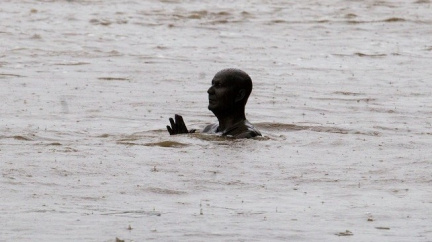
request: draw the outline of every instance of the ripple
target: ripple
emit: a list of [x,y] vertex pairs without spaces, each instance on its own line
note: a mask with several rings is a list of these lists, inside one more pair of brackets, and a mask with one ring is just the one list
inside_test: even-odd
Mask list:
[[307,131],[320,132],[340,134],[358,134],[374,136],[379,136],[380,134],[381,133],[375,131],[369,132],[341,128],[335,127],[317,126],[299,125],[293,124],[275,123],[261,122],[263,123],[259,123],[255,124],[255,126],[263,130],[272,131],[284,132],[297,131]]

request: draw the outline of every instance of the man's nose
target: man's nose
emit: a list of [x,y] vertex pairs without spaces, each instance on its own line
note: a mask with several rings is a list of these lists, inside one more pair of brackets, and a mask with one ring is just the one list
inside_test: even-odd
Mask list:
[[207,93],[209,94],[213,94],[214,93],[214,89],[212,85],[208,90]]

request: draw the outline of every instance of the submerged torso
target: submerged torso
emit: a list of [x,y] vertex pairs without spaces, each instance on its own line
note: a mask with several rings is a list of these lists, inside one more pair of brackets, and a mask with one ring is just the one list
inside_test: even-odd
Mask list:
[[223,131],[219,130],[219,124],[217,123],[206,126],[202,132],[204,133],[217,134],[219,133],[224,136],[231,136],[237,138],[250,138],[258,136],[262,136],[260,132],[248,121],[246,119],[235,124],[227,129]]

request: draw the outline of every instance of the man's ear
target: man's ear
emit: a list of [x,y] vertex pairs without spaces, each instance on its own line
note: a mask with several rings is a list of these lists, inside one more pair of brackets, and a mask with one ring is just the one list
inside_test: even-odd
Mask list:
[[239,102],[239,101],[243,100],[246,94],[246,90],[244,89],[240,89],[237,94],[235,100],[235,102]]

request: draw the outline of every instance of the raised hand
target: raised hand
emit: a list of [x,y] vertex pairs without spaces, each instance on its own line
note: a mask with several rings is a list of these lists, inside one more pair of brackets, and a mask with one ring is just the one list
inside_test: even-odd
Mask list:
[[175,120],[174,122],[173,118],[169,118],[169,119],[171,126],[171,128],[168,124],[167,129],[170,135],[173,135],[187,133],[192,133],[196,131],[194,130],[188,131],[183,119],[182,116],[175,114]]

